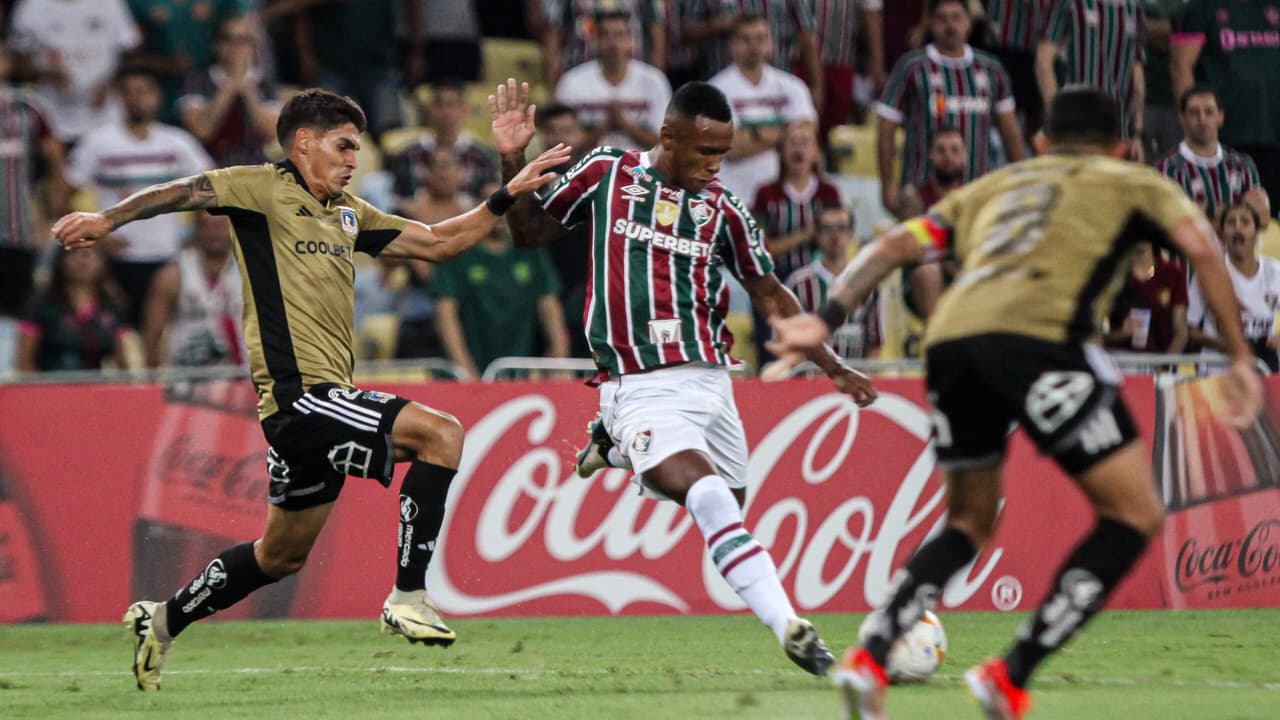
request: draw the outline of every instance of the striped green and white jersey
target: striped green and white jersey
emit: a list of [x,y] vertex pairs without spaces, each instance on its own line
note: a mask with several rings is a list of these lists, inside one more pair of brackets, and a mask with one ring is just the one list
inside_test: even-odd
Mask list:
[[876,109],[877,115],[905,128],[904,168],[901,181],[903,185],[923,186],[929,179],[928,150],[935,134],[942,128],[956,128],[963,134],[968,152],[966,182],[995,169],[995,153],[990,140],[997,116],[1015,109],[1010,82],[1004,68],[995,57],[967,46],[963,57],[955,58],[945,56],[931,43],[926,48],[905,54],[893,68]]
[[1201,157],[1195,154],[1186,143],[1182,141],[1176,150],[1171,151],[1157,163],[1156,168],[1183,188],[1189,197],[1205,210],[1207,217],[1214,220],[1219,209],[1240,201],[1245,193],[1260,185],[1259,171],[1250,156],[1220,145],[1213,157]]
[[1125,138],[1130,135],[1133,116],[1133,69],[1136,64],[1146,64],[1145,10],[1142,0],[1058,0],[1051,6],[1044,37],[1058,44],[1065,53],[1066,65],[1064,84],[1083,84],[1099,89],[1113,97],[1121,105]]
[[855,65],[856,40],[859,30],[858,26],[859,12],[880,11],[883,6],[883,0],[806,0],[814,19],[821,62],[825,65],[850,66]]
[[595,149],[556,182],[543,196],[542,207],[565,227],[588,221],[592,229],[591,263],[583,325],[597,366],[611,374],[625,374],[681,362],[702,362],[720,365],[736,364],[728,355],[734,339],[725,324],[729,299],[724,270],[743,280],[770,275],[774,266],[765,248],[763,233],[744,203],[713,180],[701,193],[691,193],[663,179],[650,163],[648,153],[604,147]]
[[[836,354],[845,359],[866,359],[881,346],[881,334],[879,318],[879,290],[877,289],[860,305],[849,313],[844,323],[832,333],[828,343]],[[835,282],[836,276],[822,264],[822,260],[817,260],[795,271],[786,281],[786,286],[795,294],[802,309],[807,312],[817,312],[826,302],[830,288]]]
[[1044,30],[1044,26],[1052,0],[988,0],[986,7],[987,30],[990,47],[1034,53]]

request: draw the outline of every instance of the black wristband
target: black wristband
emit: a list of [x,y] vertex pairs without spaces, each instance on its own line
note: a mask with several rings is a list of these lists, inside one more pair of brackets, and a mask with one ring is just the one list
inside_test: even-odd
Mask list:
[[516,200],[508,191],[504,184],[486,200],[486,206],[495,216],[502,216],[513,206]]
[[850,311],[846,308],[838,301],[834,299],[829,299],[818,311],[818,315],[828,327],[830,331],[834,332],[840,327],[844,325],[846,321]]

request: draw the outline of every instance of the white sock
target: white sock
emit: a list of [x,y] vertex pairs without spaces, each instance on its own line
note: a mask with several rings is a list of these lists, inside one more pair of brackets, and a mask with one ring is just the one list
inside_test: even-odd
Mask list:
[[795,612],[777,576],[776,568],[768,552],[746,531],[737,501],[723,478],[714,475],[701,478],[686,493],[686,506],[707,541],[709,550],[717,568],[736,593],[743,599],[762,622],[773,631],[781,644],[784,640],[786,627]]
[[610,447],[607,451],[606,456],[606,460],[611,467],[628,469],[632,468],[632,464],[628,461],[617,447]]

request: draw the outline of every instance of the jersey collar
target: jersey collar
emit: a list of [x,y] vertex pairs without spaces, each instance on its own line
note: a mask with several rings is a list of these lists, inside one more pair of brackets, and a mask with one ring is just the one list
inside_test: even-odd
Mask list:
[[[276,166],[289,172],[301,188],[314,199],[316,199],[297,166],[290,160],[285,160],[276,164]],[[344,195],[330,197],[330,198],[321,204],[327,208],[331,205],[339,203],[343,200]]]
[[1214,166],[1220,164],[1224,157],[1224,151],[1221,142],[1217,144],[1214,156],[1203,157],[1196,154],[1185,141],[1181,141],[1178,148],[1179,152],[1187,161],[1199,166],[1206,167]]
[[950,67],[966,67],[972,64],[974,59],[974,52],[971,46],[967,44],[964,47],[964,55],[960,58],[955,58],[943,55],[931,42],[925,49],[925,53],[929,59],[938,64]]

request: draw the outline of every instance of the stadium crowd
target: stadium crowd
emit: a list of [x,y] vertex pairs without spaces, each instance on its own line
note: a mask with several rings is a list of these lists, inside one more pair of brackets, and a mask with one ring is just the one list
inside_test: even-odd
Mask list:
[[[698,78],[723,90],[735,114],[736,134],[719,176],[723,185],[747,202],[763,228],[780,277],[810,311],[820,306],[842,261],[878,229],[866,219],[911,216],[981,174],[1029,155],[1046,99],[1064,84],[1092,84],[1122,101],[1131,160],[1152,164],[1184,188],[1218,229],[1257,354],[1273,369],[1280,367],[1274,318],[1280,299],[1280,263],[1258,254],[1280,249],[1270,198],[1280,192],[1280,0],[223,0],[0,0],[4,44],[0,48],[0,372],[242,362],[240,283],[225,219],[159,216],[121,229],[103,249],[54,252],[47,227],[68,208],[105,207],[148,185],[227,165],[279,160],[274,127],[283,96],[314,84],[352,95],[369,115],[369,133],[354,190],[378,206],[430,224],[460,213],[494,190],[500,178],[483,99],[509,74],[535,81],[541,144],[568,143],[578,158],[599,144],[639,149],[654,145],[672,89]],[[472,376],[498,356],[589,357],[581,328],[591,237],[581,225],[546,249],[518,250],[501,224],[487,241],[450,265],[363,258],[356,265],[356,326],[366,358],[445,358]],[[1105,338],[1112,347],[1155,354],[1216,347],[1197,289],[1177,256],[1149,245],[1140,247]],[[850,359],[910,355],[912,330],[943,288],[925,286],[909,271],[854,312],[833,341]],[[737,328],[756,329],[737,352],[758,364],[765,362],[763,323],[736,304]]]

